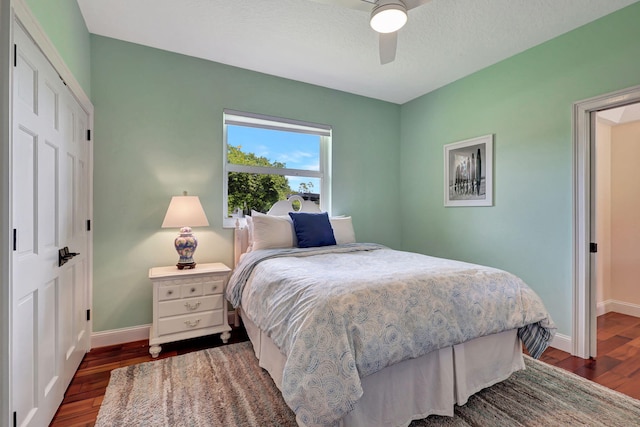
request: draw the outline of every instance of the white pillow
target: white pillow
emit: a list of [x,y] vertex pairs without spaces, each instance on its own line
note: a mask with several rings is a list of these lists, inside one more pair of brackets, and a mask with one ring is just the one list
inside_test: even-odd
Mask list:
[[252,250],[283,248],[289,248],[296,247],[297,241],[292,221],[289,216],[276,216],[263,214],[258,212],[252,211],[252,237],[253,239]]
[[334,232],[334,236],[337,244],[355,243],[356,241],[355,234],[352,223],[352,218],[349,216],[345,217],[334,217],[330,218],[330,222]]

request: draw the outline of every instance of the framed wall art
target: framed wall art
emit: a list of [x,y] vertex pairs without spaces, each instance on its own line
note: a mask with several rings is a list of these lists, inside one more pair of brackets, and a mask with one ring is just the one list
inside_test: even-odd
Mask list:
[[493,134],[487,135],[449,144],[444,146],[444,207],[467,206],[493,206]]

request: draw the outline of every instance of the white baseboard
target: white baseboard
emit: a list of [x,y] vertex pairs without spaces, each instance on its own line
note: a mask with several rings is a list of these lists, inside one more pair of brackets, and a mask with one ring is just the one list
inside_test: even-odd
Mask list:
[[91,335],[91,348],[95,348],[108,346],[149,339],[150,324],[138,326],[118,329],[96,332]]
[[[94,332],[91,337],[91,348],[95,348],[143,340],[148,340],[151,324],[139,326],[98,332]],[[551,347],[570,353],[573,349],[571,337],[561,334],[556,333],[551,343]],[[233,325],[236,320],[235,311],[228,312],[228,322]],[[617,313],[622,311],[615,310]]]
[[572,342],[571,337],[561,334],[556,333],[550,345],[552,347],[566,352],[571,354],[573,350],[573,346]]
[[[151,324],[97,332],[94,332],[91,336],[91,349],[95,348],[121,344],[143,340],[148,340],[150,331]],[[239,325],[235,310],[228,311],[228,323],[237,326]]]
[[605,314],[610,312],[614,312],[632,316],[636,317],[640,317],[640,305],[621,301],[613,300],[608,300],[597,304],[597,314],[600,315]]

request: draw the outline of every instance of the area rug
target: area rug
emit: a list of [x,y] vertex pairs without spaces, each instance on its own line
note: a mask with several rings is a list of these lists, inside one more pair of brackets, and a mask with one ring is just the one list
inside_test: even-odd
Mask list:
[[[96,423],[96,427],[133,426],[196,426],[296,426],[294,414],[287,406],[268,374],[259,367],[250,343],[243,342],[117,369],[113,371]],[[507,380],[482,391],[471,397],[466,405],[456,408],[454,417],[431,416],[423,420],[414,421],[410,427],[441,426],[630,426],[640,425],[640,401],[600,386],[575,375],[525,356],[526,370],[515,373]]]

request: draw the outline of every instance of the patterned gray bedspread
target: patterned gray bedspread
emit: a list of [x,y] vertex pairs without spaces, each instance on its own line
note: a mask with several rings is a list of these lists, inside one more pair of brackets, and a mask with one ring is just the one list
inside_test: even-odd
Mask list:
[[[263,250],[245,254],[233,273],[227,288],[227,297],[234,307],[241,305],[258,327],[267,333],[287,358],[283,372],[282,391],[284,399],[295,413],[299,424],[305,426],[330,426],[352,409],[362,394],[360,379],[402,360],[418,357],[437,349],[461,343],[475,338],[516,328],[531,356],[538,357],[550,343],[556,329],[540,298],[519,278],[502,270],[461,262],[394,250],[373,244],[350,244],[318,248]],[[243,291],[250,278],[250,284],[243,298]]]

